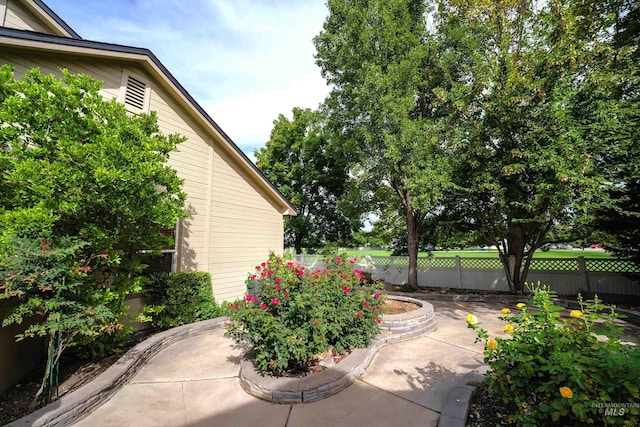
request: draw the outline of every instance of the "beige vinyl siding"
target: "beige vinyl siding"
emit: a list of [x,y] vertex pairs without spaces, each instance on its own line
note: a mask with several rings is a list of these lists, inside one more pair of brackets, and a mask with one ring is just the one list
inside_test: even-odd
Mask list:
[[43,56],[37,55],[26,55],[22,53],[19,55],[8,52],[0,51],[0,64],[10,64],[14,66],[15,72],[15,76],[19,78],[32,68],[37,67],[45,74],[53,74],[58,77],[62,77],[61,69],[66,67],[72,74],[80,73],[89,75],[104,82],[100,93],[107,99],[117,98],[120,91],[120,84],[123,67],[116,64],[103,62],[93,62],[89,63],[81,60],[66,59],[63,61],[56,57]]
[[165,134],[174,133],[184,136],[186,140],[179,145],[177,151],[171,154],[169,164],[177,171],[180,178],[184,180],[183,189],[187,195],[186,208],[189,216],[181,221],[179,233],[178,256],[178,271],[184,271],[191,270],[208,271],[210,254],[209,230],[210,222],[211,167],[213,152],[208,135],[188,116],[165,90],[152,83],[150,110],[157,112],[160,131]]
[[4,17],[3,27],[33,31],[47,34],[56,35],[53,31],[41,23],[40,19],[38,18],[29,11],[19,4],[17,0],[0,0],[0,5],[6,2],[6,9]]
[[246,290],[244,283],[248,273],[254,269],[257,264],[266,260],[270,250],[281,254],[283,246],[283,219],[277,208],[265,197],[262,191],[248,181],[244,173],[220,147],[216,145],[215,152],[213,174],[212,227],[211,231],[212,253],[210,264],[214,285],[214,294],[219,301],[231,301],[242,296]]

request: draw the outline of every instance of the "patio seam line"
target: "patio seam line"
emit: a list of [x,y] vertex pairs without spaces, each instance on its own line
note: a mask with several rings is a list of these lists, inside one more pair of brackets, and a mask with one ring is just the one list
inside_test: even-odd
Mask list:
[[434,341],[452,346],[457,348],[461,350],[473,352],[477,354],[483,354],[483,352],[468,348],[460,346],[461,345],[453,344],[452,343],[427,335],[425,335],[425,337]]
[[126,384],[134,385],[144,385],[159,384],[186,383],[197,382],[210,381],[214,381],[218,380],[238,378],[238,374],[233,376],[229,376],[210,378],[188,379],[174,380],[168,380],[146,381],[131,381]]
[[411,400],[407,398],[397,394],[393,391],[385,390],[373,384],[372,384],[361,378],[358,378],[358,380],[374,388],[380,392],[388,394],[410,403],[440,414],[441,411]]
[[182,402],[182,406],[184,421],[184,422],[186,425],[188,421],[187,406],[185,398],[186,398],[185,393],[184,382],[181,382]]
[[290,406],[289,404],[289,409],[287,415],[287,417],[285,423],[285,427],[288,427],[293,407],[292,403]]

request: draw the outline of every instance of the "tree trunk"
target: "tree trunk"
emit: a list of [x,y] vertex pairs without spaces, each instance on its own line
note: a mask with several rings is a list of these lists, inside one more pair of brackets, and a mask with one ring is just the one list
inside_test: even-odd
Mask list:
[[506,262],[508,262],[512,256],[514,260],[513,266],[510,266],[511,270],[511,279],[510,288],[513,293],[523,293],[526,276],[522,270],[522,264],[525,256],[526,242],[525,230],[524,225],[511,223],[508,225],[507,240],[508,250],[507,254],[508,256]]
[[413,210],[407,202],[406,214],[407,232],[408,258],[409,263],[408,270],[408,278],[407,287],[412,290],[418,290],[417,269],[417,262],[418,250],[419,234],[421,223],[420,219],[415,214]]
[[302,254],[302,244],[304,237],[304,233],[302,232],[297,232],[299,233],[295,233],[294,242],[294,246],[296,254]]

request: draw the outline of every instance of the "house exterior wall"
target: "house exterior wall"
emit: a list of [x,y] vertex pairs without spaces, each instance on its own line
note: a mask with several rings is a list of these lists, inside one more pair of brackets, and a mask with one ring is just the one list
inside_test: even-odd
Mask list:
[[222,143],[218,143],[181,108],[170,94],[152,80],[144,70],[136,65],[94,61],[21,52],[0,52],[0,64],[10,63],[15,67],[16,77],[20,77],[32,67],[38,67],[44,73],[52,73],[61,77],[60,68],[66,68],[73,73],[85,73],[105,82],[100,92],[106,99],[121,98],[123,74],[130,74],[142,79],[151,86],[149,109],[157,112],[159,129],[163,133],[177,133],[187,138],[170,157],[169,163],[184,181],[183,188],[187,195],[186,206],[188,217],[179,222],[177,271],[208,271],[212,277],[214,295],[218,301],[231,300],[241,297],[245,291],[244,282],[247,274],[256,264],[265,260],[269,251],[282,252],[283,244],[283,213],[231,157]]
[[[32,322],[27,321],[25,325],[14,325],[0,327],[0,395],[18,381],[30,372],[41,362],[44,352],[44,339],[35,337],[22,340],[16,342],[15,336],[23,332]],[[4,317],[14,303],[14,301],[8,300],[0,300],[0,319]]]
[[[32,13],[25,8],[16,0],[0,0],[0,25],[9,28],[32,31],[48,34],[54,34],[51,30],[42,24],[39,18],[35,17]],[[3,16],[3,5],[5,10]]]
[[220,146],[216,144],[214,154],[212,212],[212,226],[210,230],[210,240],[212,244],[212,255],[209,266],[213,279],[217,299],[230,301],[242,296],[246,290],[244,283],[249,272],[258,264],[266,260],[269,250],[281,254],[283,247],[283,216],[260,192],[246,177],[240,168]]

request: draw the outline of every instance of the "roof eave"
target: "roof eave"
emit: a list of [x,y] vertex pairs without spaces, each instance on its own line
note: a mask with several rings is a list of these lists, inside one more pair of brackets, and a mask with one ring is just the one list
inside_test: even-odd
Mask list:
[[286,198],[264,175],[186,90],[150,50],[141,48],[55,36],[34,32],[4,28],[0,28],[0,46],[5,45],[17,48],[64,53],[97,58],[104,58],[135,62],[141,64],[164,88],[169,90],[174,94],[181,105],[190,112],[199,124],[213,132],[226,146],[227,150],[243,168],[247,172],[263,184],[263,188],[276,199],[280,201],[282,215],[291,216],[297,215],[297,211]]
[[30,11],[40,17],[49,28],[59,36],[68,37],[76,39],[82,39],[82,37],[77,33],[61,18],[41,0],[21,0],[21,3]]

